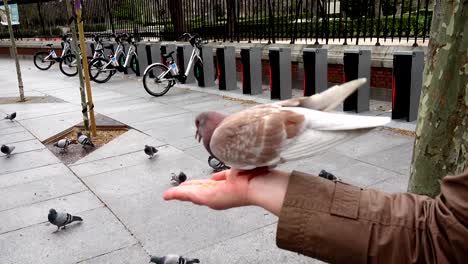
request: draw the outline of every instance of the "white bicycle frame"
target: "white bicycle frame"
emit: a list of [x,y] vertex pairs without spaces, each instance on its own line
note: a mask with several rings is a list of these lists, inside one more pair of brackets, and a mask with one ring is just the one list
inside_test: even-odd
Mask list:
[[[187,77],[194,63],[195,59],[199,59],[202,63],[203,62],[200,56],[200,52],[198,48],[197,47],[193,47],[192,53],[188,64],[184,74]],[[158,76],[156,77],[160,80],[165,80],[161,78],[171,71],[171,68],[173,64],[177,65],[175,62],[172,64],[168,67],[169,69]],[[155,65],[160,64],[165,66],[167,66],[161,63],[154,63],[150,65],[145,69],[144,74],[145,75],[150,68]],[[172,79],[168,79],[166,80],[171,80],[175,78],[170,78]]]
[[[53,60],[58,57],[56,54],[55,50],[51,49],[51,50],[48,56],[44,58],[44,61],[54,61],[56,60]],[[62,53],[60,57],[63,58],[67,53],[70,49],[70,45],[69,43],[65,41],[63,51],[62,49]],[[51,57],[54,58],[54,59],[50,59]]]
[[119,43],[115,54],[107,64],[103,66],[102,72],[107,71],[116,70],[114,69],[107,69],[107,67],[111,64],[113,64],[114,67],[118,66],[118,62],[117,61],[118,57],[121,53],[125,55],[123,56],[126,56],[124,65],[121,66],[125,68],[128,66],[129,62],[129,61],[133,55],[137,55],[136,53],[136,49],[133,44],[131,45],[130,46],[128,51],[126,55],[123,50],[123,45],[120,43]]

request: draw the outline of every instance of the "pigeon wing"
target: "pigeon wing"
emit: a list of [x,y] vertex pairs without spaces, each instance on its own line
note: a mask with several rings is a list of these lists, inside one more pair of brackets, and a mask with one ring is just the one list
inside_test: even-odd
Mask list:
[[214,155],[227,164],[238,169],[252,169],[257,167],[274,165],[280,162],[280,153],[288,141],[301,134],[305,126],[305,117],[301,114],[291,111],[284,110],[280,107],[272,105],[266,105],[262,107],[256,107],[245,110],[229,116],[216,128],[211,139],[210,147]]

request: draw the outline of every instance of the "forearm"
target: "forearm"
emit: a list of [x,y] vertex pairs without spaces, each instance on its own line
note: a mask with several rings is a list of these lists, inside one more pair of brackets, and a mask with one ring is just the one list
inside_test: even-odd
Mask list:
[[262,176],[253,178],[250,183],[247,197],[248,197],[249,204],[255,205],[263,208],[277,216],[280,214],[287,188],[290,176],[290,173],[285,172],[276,170],[272,170],[274,171],[270,171],[268,175],[262,175]]

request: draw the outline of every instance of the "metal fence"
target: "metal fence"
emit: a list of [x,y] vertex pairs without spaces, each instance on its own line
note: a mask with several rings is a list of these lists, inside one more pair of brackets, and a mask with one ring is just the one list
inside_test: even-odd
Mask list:
[[[137,33],[144,39],[175,40],[184,32],[198,33],[205,39],[216,41],[241,41],[274,43],[280,41],[294,43],[299,41],[311,43],[327,43],[331,40],[337,40],[347,44],[358,44],[363,41],[372,41],[378,45],[384,40],[389,40],[410,43],[425,42],[428,36],[432,15],[433,0],[256,0],[84,0],[85,32],[106,34],[122,32]],[[59,35],[67,25],[68,19],[64,1],[52,1],[50,2],[20,5],[19,10],[21,23],[15,30],[19,38]],[[6,28],[0,28],[0,38],[6,38]]]

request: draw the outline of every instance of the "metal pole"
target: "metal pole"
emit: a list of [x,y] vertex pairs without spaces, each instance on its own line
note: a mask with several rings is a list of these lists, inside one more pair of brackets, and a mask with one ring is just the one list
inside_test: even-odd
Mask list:
[[9,35],[10,33],[11,49],[11,53],[13,57],[15,60],[17,75],[19,89],[20,95],[20,101],[23,102],[25,101],[24,90],[20,65],[19,62],[17,55],[17,51],[16,44],[14,36],[13,29],[11,21],[10,11],[8,3],[8,0],[4,0],[5,11],[8,25]]

